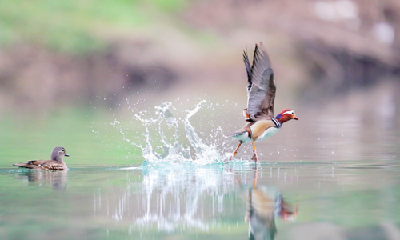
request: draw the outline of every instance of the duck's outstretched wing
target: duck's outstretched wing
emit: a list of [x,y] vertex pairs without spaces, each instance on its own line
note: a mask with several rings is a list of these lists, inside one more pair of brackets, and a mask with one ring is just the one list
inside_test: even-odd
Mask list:
[[262,43],[258,44],[260,45],[255,45],[253,64],[250,69],[250,63],[246,52],[244,52],[243,57],[246,67],[249,84],[247,87],[248,99],[246,114],[248,117],[247,121],[251,122],[260,120],[264,119],[269,119],[273,118],[274,114],[274,101],[276,88],[274,82],[274,74],[272,69],[270,65],[270,60],[266,52],[263,47]]

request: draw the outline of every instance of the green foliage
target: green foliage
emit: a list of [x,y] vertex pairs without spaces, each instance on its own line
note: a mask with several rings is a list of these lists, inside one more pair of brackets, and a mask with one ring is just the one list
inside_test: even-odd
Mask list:
[[172,11],[181,10],[185,5],[186,7],[186,1],[184,0],[152,0],[153,3],[160,8],[167,11]]
[[185,0],[171,0],[167,1],[163,0],[142,1],[136,0],[82,0],[36,0],[30,1],[16,0],[14,1],[8,0],[0,2],[0,44],[5,45],[10,45],[17,42],[24,42],[52,48],[59,51],[78,53],[101,49],[105,44],[105,40],[100,37],[116,31],[121,28],[126,31],[133,31],[139,27],[144,27],[154,24],[154,17],[148,10],[153,8],[162,10],[168,13],[180,10],[185,4]]

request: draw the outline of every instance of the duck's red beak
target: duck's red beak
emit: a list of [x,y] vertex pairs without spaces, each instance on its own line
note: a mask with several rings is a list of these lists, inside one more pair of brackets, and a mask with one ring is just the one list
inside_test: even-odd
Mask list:
[[292,118],[292,119],[297,120],[299,120],[298,117],[296,117],[293,113]]

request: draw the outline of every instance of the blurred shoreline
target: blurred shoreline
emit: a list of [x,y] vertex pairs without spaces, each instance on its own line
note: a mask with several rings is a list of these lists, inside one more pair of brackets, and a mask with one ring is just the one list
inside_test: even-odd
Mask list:
[[[41,5],[22,4],[21,8],[31,9],[31,16],[24,17],[12,11],[18,4],[9,4],[0,12],[0,16],[8,20],[1,28],[15,28],[8,38],[0,38],[0,110],[18,108],[25,111],[41,109],[53,109],[63,105],[72,106],[90,105],[98,99],[113,99],[112,105],[120,103],[127,97],[143,96],[150,92],[157,96],[179,92],[185,95],[198,94],[221,96],[234,96],[242,93],[246,83],[244,67],[241,58],[242,50],[252,51],[255,43],[263,41],[270,55],[277,80],[278,91],[293,101],[303,100],[312,102],[322,97],[333,96],[354,89],[374,86],[385,79],[398,79],[400,71],[400,3],[392,0],[364,2],[344,0],[338,1],[252,1],[244,2],[225,0],[214,3],[210,1],[196,1],[188,2],[175,0],[163,5],[155,1],[147,4],[132,2],[127,10],[121,10],[124,6],[116,4],[116,9],[107,9],[108,1],[98,7],[89,2],[82,5],[74,1],[67,5],[47,6],[42,15],[54,17],[54,22],[44,22],[34,10]],[[131,13],[131,19],[118,16],[114,22],[107,16],[93,14],[96,8],[104,8],[105,14],[120,13],[127,16]],[[32,21],[32,30],[17,25],[17,19],[22,22]],[[86,15],[87,26],[82,26],[73,21]],[[72,34],[57,33],[64,27]],[[55,36],[59,37],[59,42],[50,40]],[[55,33],[51,36],[51,27],[56,28]]]

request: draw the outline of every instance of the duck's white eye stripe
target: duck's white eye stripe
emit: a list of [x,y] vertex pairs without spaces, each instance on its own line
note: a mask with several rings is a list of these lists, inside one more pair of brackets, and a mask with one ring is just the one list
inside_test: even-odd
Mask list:
[[284,114],[294,114],[294,111],[293,110],[289,110],[289,111],[284,112]]

